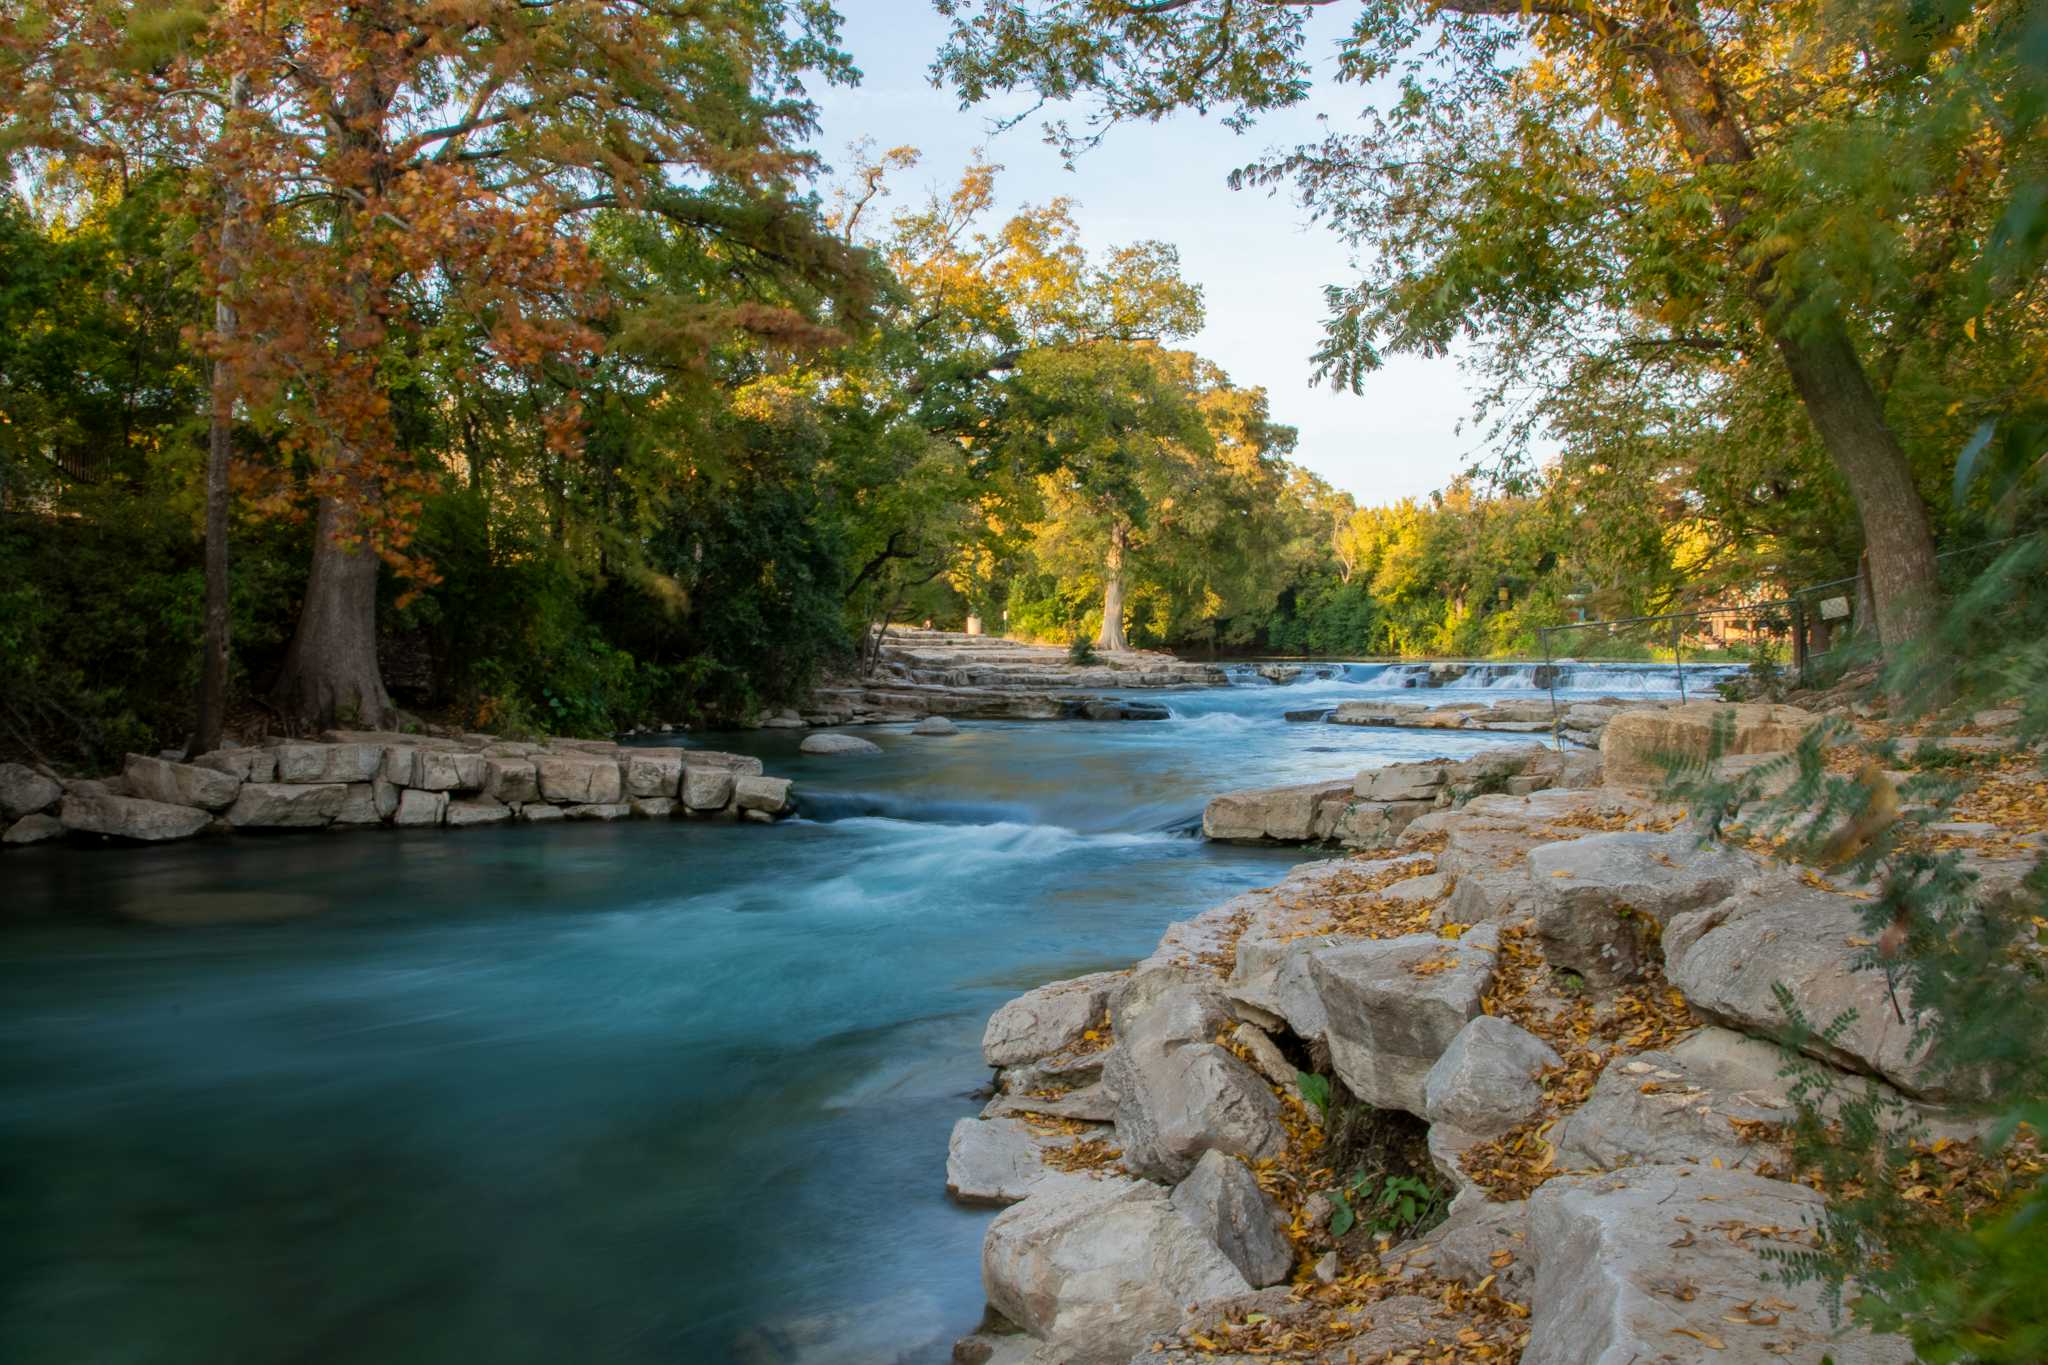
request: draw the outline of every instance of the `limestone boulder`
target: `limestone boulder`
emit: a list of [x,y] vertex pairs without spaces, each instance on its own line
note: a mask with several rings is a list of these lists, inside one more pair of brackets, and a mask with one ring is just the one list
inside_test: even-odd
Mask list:
[[1500,1202],[1467,1199],[1423,1239],[1422,1248],[1405,1256],[1406,1268],[1423,1270],[1473,1286],[1492,1276],[1497,1294],[1525,1303],[1536,1271],[1533,1251],[1529,1243],[1529,1219],[1526,1201]]
[[1172,1206],[1164,1189],[1138,1181],[1104,1180],[1087,1189],[1063,1188],[1031,1196],[995,1217],[985,1238],[982,1257],[983,1286],[990,1306],[1057,1352],[1056,1358],[1073,1365],[1123,1365],[1154,1340],[1177,1332],[1184,1303],[1246,1294],[1251,1288],[1225,1254]]
[[1662,965],[1660,941],[1663,928],[1674,916],[1723,901],[1760,872],[1760,861],[1748,853],[1719,846],[1702,847],[1694,833],[1615,832],[1535,847],[1527,856],[1534,896],[1537,932],[1550,963],[1578,971],[1591,986],[1606,987],[1637,980]]
[[1114,1120],[1115,1098],[1097,1081],[1056,1095],[1034,1094],[1015,1095],[1004,1093],[996,1095],[983,1110],[983,1118],[1018,1117],[1028,1114],[1106,1124]]
[[56,804],[66,792],[58,782],[19,763],[0,763],[0,813],[10,820],[18,820],[27,815],[44,811]]
[[1265,1031],[1249,1023],[1237,1025],[1230,1035],[1230,1041],[1248,1054],[1253,1068],[1282,1094],[1297,1100],[1301,1099],[1298,1069],[1286,1059],[1272,1039]]
[[959,727],[950,720],[942,716],[929,716],[911,728],[910,733],[917,736],[934,737],[957,735],[960,731]]
[[1061,1171],[1045,1164],[1046,1151],[1080,1141],[1105,1139],[1112,1131],[1104,1125],[1077,1135],[1045,1135],[1019,1117],[969,1118],[958,1120],[949,1139],[946,1169],[946,1193],[962,1205],[1009,1206],[1043,1189],[1059,1186],[1097,1183],[1092,1173]]
[[[1003,1069],[998,1079],[998,1088],[1003,1095],[1034,1102],[1049,1092],[1066,1095],[1090,1088],[1100,1088],[1105,1063],[1111,1054],[1106,1050],[1098,1051],[1057,1053],[1035,1061]],[[1112,1097],[1104,1118],[1113,1119],[1115,1105]]]
[[1433,810],[1434,801],[1373,801],[1353,800],[1344,804],[1325,837],[1344,847],[1366,851],[1388,850],[1394,847],[1413,821]]
[[1445,759],[1421,763],[1403,763],[1362,771],[1356,779],[1353,788],[1354,795],[1361,799],[1379,801],[1419,801],[1432,802],[1443,787],[1451,766]]
[[401,788],[379,776],[370,783],[371,800],[377,817],[380,821],[389,821],[395,814],[400,801]]
[[385,746],[373,743],[344,743],[336,744],[285,742],[273,746],[276,768],[276,782],[280,784],[343,784],[368,781],[378,775],[384,762]]
[[882,752],[881,746],[857,736],[827,732],[808,735],[799,745],[800,751],[807,754],[831,756],[877,755]]
[[1453,1195],[1452,1208],[1461,1208],[1488,1199],[1488,1193],[1465,1168],[1465,1158],[1470,1149],[1488,1140],[1447,1122],[1437,1122],[1429,1125],[1426,1136],[1426,1147],[1431,1163]]
[[1480,926],[1454,942],[1423,934],[1336,944],[1312,954],[1308,965],[1326,1011],[1332,1068],[1354,1094],[1369,1105],[1424,1116],[1426,1076],[1467,1023],[1480,1014],[1480,999],[1493,977],[1498,936],[1493,926]]
[[[1110,1004],[1113,1026],[1119,1037],[1124,1036],[1137,1018],[1150,1012],[1156,1004],[1186,987],[1209,1002],[1204,1008],[1213,1009],[1219,1029],[1232,1013],[1218,983],[1215,962],[1233,949],[1244,928],[1235,899],[1190,918],[1170,924],[1152,953],[1132,966],[1113,994]],[[1214,1037],[1214,1030],[1202,1036]]]
[[401,791],[399,802],[392,818],[392,824],[402,827],[436,826],[443,823],[450,801],[447,792],[409,788]]
[[628,803],[616,802],[571,804],[565,807],[565,815],[572,820],[609,822],[629,818],[634,812]]
[[789,779],[775,778],[758,775],[740,775],[735,778],[733,786],[733,800],[741,811],[779,815],[788,811],[792,804],[790,794],[792,783]]
[[624,794],[629,797],[661,797],[674,798],[679,796],[685,760],[684,751],[677,749],[626,750],[622,761]]
[[490,761],[480,753],[426,749],[417,753],[417,773],[414,785],[426,790],[443,792],[478,791],[484,786]]
[[1052,982],[1034,989],[996,1009],[985,1028],[982,1044],[983,1059],[991,1067],[1008,1067],[1035,1060],[1083,1043],[1086,1032],[1103,1029],[1111,992],[1123,981],[1123,973],[1107,972]]
[[1698,1031],[1666,1049],[1613,1060],[1598,1080],[1590,1097],[1552,1133],[1560,1169],[1603,1170],[1639,1165],[1688,1163],[1750,1170],[1762,1163],[1783,1161],[1785,1153],[1773,1130],[1795,1118],[1785,1055],[1776,1045],[1712,1026]]
[[1732,1170],[1652,1165],[1600,1176],[1554,1178],[1528,1200],[1531,1245],[1538,1257],[1524,1365],[1614,1365],[1665,1360],[1820,1361],[1825,1355],[1840,1365],[1905,1365],[1915,1357],[1905,1341],[1832,1324],[1818,1284],[1783,1284],[1778,1263],[1758,1255],[1763,1247],[1793,1252],[1805,1246],[1805,1229],[1818,1220],[1823,1196],[1802,1186]]
[[0,835],[0,843],[16,846],[25,846],[60,837],[66,832],[64,824],[57,817],[41,812],[31,812],[7,826],[4,835]]
[[732,804],[737,780],[735,773],[729,768],[690,764],[685,766],[681,783],[682,800],[686,808],[695,812],[719,811]]
[[1225,793],[1210,800],[1203,814],[1203,836],[1214,841],[1302,843],[1329,837],[1351,796],[1351,783],[1328,781]]
[[421,785],[421,752],[419,747],[411,743],[401,743],[385,747],[379,771],[379,779],[398,787],[416,787]]
[[627,802],[635,818],[648,819],[668,819],[673,817],[679,809],[679,803],[671,797],[633,797]]
[[1398,726],[1406,723],[1429,709],[1425,704],[1393,701],[1347,701],[1338,705],[1329,719],[1331,723],[1366,726]]
[[1254,1289],[1283,1282],[1292,1270],[1295,1254],[1285,1234],[1285,1218],[1260,1188],[1254,1175],[1241,1159],[1212,1150],[1204,1154],[1191,1173],[1174,1190],[1170,1198],[1173,1207],[1224,1254]]
[[1221,907],[1244,919],[1236,938],[1227,990],[1231,999],[1277,1017],[1303,1040],[1320,1041],[1328,1028],[1320,995],[1308,972],[1308,957],[1330,940],[1315,931],[1324,924],[1327,912],[1319,903],[1327,897],[1344,895],[1346,888],[1406,865],[1421,871],[1429,865],[1426,857],[1369,860],[1335,859],[1296,866],[1275,888],[1243,894]]
[[[1802,1044],[1807,1053],[1846,1069],[1881,1076],[1912,1097],[1933,1100],[1962,1099],[1973,1092],[1972,1077],[1937,1072],[1927,1064],[1925,1041],[1918,1036],[1925,1021],[1904,979],[1891,979],[1875,958],[1859,900],[1806,885],[1778,881],[1764,894],[1738,894],[1715,906],[1673,919],[1666,948],[1667,974],[1697,1012],[1738,1031],[1771,1038],[1788,1036],[1794,1022],[1779,1000],[1781,985],[1812,1027]],[[1846,1026],[1828,1033],[1830,1025],[1845,1018]]]
[[756,757],[721,751],[692,749],[684,751],[686,766],[721,769],[732,772],[735,776],[759,776],[765,772],[763,761]]
[[241,785],[240,779],[208,767],[131,754],[126,757],[123,772],[128,791],[135,797],[176,805],[197,807],[212,812],[222,811],[231,806]]
[[124,779],[117,774],[104,779],[64,779],[61,784],[64,795],[84,797],[129,796]]
[[567,818],[563,807],[537,801],[528,803],[519,807],[517,817],[521,823],[541,823],[560,822]]
[[145,842],[162,842],[190,837],[207,828],[213,817],[201,809],[135,797],[67,793],[60,802],[58,819],[66,830]]
[[348,783],[343,802],[334,819],[335,825],[352,826],[366,826],[380,823],[385,816],[379,806],[376,782]]
[[541,799],[535,765],[529,758],[510,756],[486,756],[483,789],[485,795],[503,804],[516,806]]
[[1447,1123],[1486,1138],[1497,1137],[1540,1111],[1543,1093],[1536,1080],[1546,1069],[1563,1064],[1560,1055],[1540,1038],[1503,1019],[1482,1014],[1465,1024],[1424,1078],[1424,1117],[1432,1123]]
[[1775,753],[1795,747],[1817,718],[1800,708],[1774,704],[1697,702],[1675,707],[1621,711],[1606,722],[1599,739],[1604,781],[1610,787],[1655,789],[1665,780],[1660,758],[1675,757],[1704,761],[1710,751],[1710,740],[1717,722],[1731,726],[1723,754]]
[[348,799],[349,783],[244,783],[227,814],[228,822],[236,828],[301,828],[322,827],[332,824],[341,812]]
[[509,807],[489,796],[476,796],[471,798],[449,800],[442,813],[443,823],[452,828],[468,827],[501,823],[511,820],[513,812]]
[[540,755],[533,760],[536,779],[541,797],[550,802],[562,804],[607,804],[619,801],[622,794],[622,783],[618,763],[615,759],[569,753]]
[[240,747],[221,749],[197,756],[191,760],[194,765],[211,769],[242,781],[271,782],[276,780],[276,754],[269,748]]
[[1280,1154],[1287,1142],[1280,1103],[1268,1084],[1232,1052],[1208,1039],[1214,1031],[1189,1034],[1204,1005],[1190,988],[1120,1030],[1103,1068],[1102,1083],[1116,1101],[1115,1124],[1127,1168],[1137,1174],[1174,1183],[1186,1177],[1206,1151],[1257,1159]]
[[[1578,790],[1595,788],[1601,785],[1604,770],[1599,752],[1575,749],[1559,750],[1549,749],[1534,757],[1523,767],[1519,777],[1537,781],[1530,791],[1551,788]],[[1528,792],[1512,792],[1518,796]]]

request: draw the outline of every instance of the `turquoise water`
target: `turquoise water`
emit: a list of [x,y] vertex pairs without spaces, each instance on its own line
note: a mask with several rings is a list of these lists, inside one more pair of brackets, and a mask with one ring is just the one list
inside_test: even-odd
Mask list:
[[986,1014],[1021,988],[1142,956],[1166,924],[1275,877],[1299,854],[1208,846],[1182,832],[1211,793],[1507,742],[1496,737],[1284,724],[1278,714],[1320,685],[1176,694],[1172,722],[976,725],[943,740],[875,730],[882,758],[804,758],[793,735],[710,736],[704,742],[751,749],[799,783],[807,816],[770,828],[663,823],[288,835],[134,850],[32,849],[0,859],[0,1361],[47,1363],[938,1361],[979,1316],[978,1247],[988,1213],[953,1208],[942,1194],[946,1134],[988,1078],[977,1051]]

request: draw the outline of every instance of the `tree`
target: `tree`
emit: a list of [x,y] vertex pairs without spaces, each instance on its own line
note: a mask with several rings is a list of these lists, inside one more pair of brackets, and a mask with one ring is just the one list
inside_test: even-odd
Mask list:
[[1092,254],[1081,240],[1069,200],[998,213],[999,167],[977,157],[952,188],[884,216],[889,174],[917,164],[914,150],[856,147],[850,174],[836,196],[835,225],[885,261],[894,282],[880,325],[858,342],[814,364],[763,377],[750,394],[784,411],[803,411],[834,434],[816,476],[845,517],[852,568],[846,591],[850,617],[874,650],[880,631],[908,601],[935,598],[986,616],[998,611],[1037,502],[1041,462],[1013,462],[1001,453],[1018,372],[1040,352],[1171,340],[1201,326],[1201,290],[1181,277],[1176,250],[1162,242],[1140,241]]
[[[793,187],[813,162],[795,143],[811,126],[797,77],[808,67],[848,75],[828,7],[771,0],[713,6],[532,5],[510,0],[443,0],[429,5],[227,4],[121,30],[117,16],[77,0],[51,0],[5,30],[5,93],[16,93],[13,139],[105,158],[206,168],[240,187],[244,230],[227,265],[219,213],[204,216],[212,279],[233,282],[237,334],[214,339],[245,405],[277,429],[290,466],[276,470],[260,505],[290,512],[311,496],[317,536],[303,609],[275,691],[283,708],[306,719],[381,724],[392,714],[376,658],[379,564],[420,586],[433,583],[433,567],[408,548],[434,472],[403,444],[394,405],[420,355],[411,318],[421,305],[470,322],[463,384],[520,386],[553,400],[540,418],[550,450],[567,459],[581,440],[582,382],[603,340],[594,326],[609,304],[586,238],[603,213],[659,216],[744,271],[767,261],[792,274],[861,276],[857,258],[820,231]],[[727,308],[678,302],[646,342],[699,350],[736,327],[780,338],[816,328],[793,310],[748,302]],[[232,75],[247,80],[247,109],[224,119],[222,95]]]
[[[1703,344],[1739,355],[1772,354],[1856,504],[1878,594],[1881,635],[1893,645],[1920,635],[1938,607],[1930,517],[1905,449],[1866,362],[1871,324],[1853,308],[1890,263],[1844,247],[1870,228],[1868,214],[1816,214],[1811,188],[1830,163],[1816,156],[1828,136],[1856,123],[1896,119],[1944,78],[1945,52],[1976,27],[2012,28],[2025,5],[1885,7],[1875,22],[1906,22],[1915,51],[1896,60],[1867,61],[1873,19],[1853,8],[1740,0],[1364,0],[1339,57],[1342,78],[1364,82],[1398,75],[1401,90],[1356,137],[1336,136],[1263,169],[1299,178],[1309,202],[1379,252],[1382,271],[1359,289],[1335,290],[1324,372],[1353,384],[1387,345],[1440,353],[1460,333],[1501,341],[1551,325],[1592,346],[1615,321],[1647,323],[1657,349]],[[1085,130],[1054,129],[1072,149],[1099,139],[1113,123],[1189,108],[1225,107],[1234,125],[1306,97],[1310,72],[1304,52],[1309,6],[1208,0],[944,3],[955,24],[939,64],[968,103],[1023,85],[1048,98],[1095,97]],[[2008,119],[1992,86],[1973,104],[1953,98],[1946,112],[1992,162],[2020,155],[2039,117]],[[1909,233],[1918,206],[1893,165],[1859,161],[1871,184],[1896,179],[1873,203]],[[1608,306],[1587,318],[1588,297]]]
[[988,457],[1034,477],[1036,503],[1026,527],[1025,557],[1067,593],[1100,601],[1099,649],[1127,649],[1135,624],[1152,640],[1213,639],[1217,622],[1270,606],[1280,589],[1298,528],[1283,453],[1292,446],[1294,430],[1270,422],[1263,391],[1237,389],[1218,368],[1187,352],[1098,342],[1086,347],[1047,347],[1027,353],[1005,390],[1002,417],[992,428]]

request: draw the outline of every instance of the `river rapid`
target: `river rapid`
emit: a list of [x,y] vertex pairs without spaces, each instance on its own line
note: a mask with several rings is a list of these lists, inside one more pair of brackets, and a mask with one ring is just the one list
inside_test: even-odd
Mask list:
[[[1302,853],[1212,846],[1189,834],[1207,797],[1225,790],[1334,776],[1388,761],[1467,754],[1529,737],[1285,723],[1282,712],[1374,696],[1443,700],[1537,695],[1526,670],[1486,669],[1446,689],[1409,692],[1413,671],[1350,664],[1275,687],[1236,669],[1233,688],[1147,696],[1173,708],[1168,722],[968,724],[944,739],[873,727],[882,757],[803,757],[789,732],[691,736],[686,742],[753,752],[798,784],[802,816],[768,828],[662,821],[243,837],[133,850],[31,848],[0,859],[0,1354],[11,1365],[267,1365],[271,1362],[938,1362],[979,1317],[978,1249],[989,1212],[954,1208],[943,1195],[946,1134],[988,1078],[977,1051],[987,1014],[1021,989],[1144,956],[1166,925],[1277,876]],[[1577,667],[1560,698],[1675,693],[1673,675]]]

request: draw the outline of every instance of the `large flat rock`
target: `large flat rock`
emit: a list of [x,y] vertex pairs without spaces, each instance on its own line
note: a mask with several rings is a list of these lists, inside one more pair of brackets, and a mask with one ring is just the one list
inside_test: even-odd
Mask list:
[[1352,782],[1337,780],[1225,793],[1210,800],[1203,813],[1203,835],[1212,841],[1302,843],[1328,838],[1351,799]]
[[1968,1078],[1938,1074],[1926,1064],[1927,1046],[1919,1035],[1923,1018],[1904,979],[1890,975],[1875,960],[1859,899],[1787,880],[1773,880],[1756,894],[1740,893],[1714,906],[1674,918],[1666,935],[1667,974],[1695,1010],[1738,1031],[1773,1038],[1790,1036],[1795,1022],[1780,995],[1780,987],[1811,1027],[1801,1044],[1809,1054],[1849,1070],[1881,1076],[1914,1098],[1945,1101],[1968,1094]]
[[1785,1360],[1817,1365],[1826,1357],[1841,1365],[1906,1365],[1914,1356],[1906,1342],[1849,1329],[1832,1330],[1819,1285],[1779,1283],[1777,1263],[1761,1258],[1759,1249],[1798,1250],[1823,1201],[1818,1193],[1801,1186],[1740,1172],[1696,1167],[1646,1166],[1603,1176],[1558,1178],[1544,1184],[1529,1199],[1530,1242],[1538,1260],[1525,1365],[1641,1365],[1708,1360],[1753,1365]]
[[196,807],[212,812],[225,811],[234,801],[241,784],[240,779],[207,766],[179,763],[131,753],[126,758],[122,774],[128,790],[133,796],[167,804]]
[[1088,1189],[1063,1188],[1032,1195],[996,1217],[985,1237],[982,1260],[983,1284],[990,1306],[1040,1340],[1058,1348],[1067,1365],[1123,1365],[1153,1341],[1177,1332],[1185,1303],[1244,1294],[1251,1288],[1226,1255],[1173,1207],[1164,1189],[1139,1181],[1105,1180]]
[[210,824],[212,818],[205,810],[138,798],[106,794],[74,793],[63,796],[57,817],[66,830],[145,842],[169,841],[194,836]]
[[947,1195],[966,1205],[1011,1205],[1042,1189],[1065,1185],[1097,1183],[1094,1176],[1085,1172],[1060,1170],[1045,1163],[1045,1154],[1051,1148],[1067,1146],[1076,1140],[1103,1139],[1111,1133],[1107,1127],[1094,1127],[1079,1135],[1047,1135],[1019,1117],[967,1118],[957,1121],[949,1139],[946,1172]]

